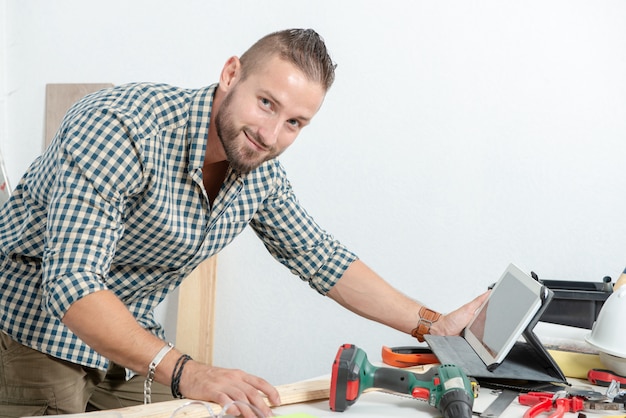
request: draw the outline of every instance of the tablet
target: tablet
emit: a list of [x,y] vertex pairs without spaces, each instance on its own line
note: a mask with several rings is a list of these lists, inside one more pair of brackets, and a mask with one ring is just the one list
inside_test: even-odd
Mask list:
[[515,343],[541,307],[543,299],[544,286],[513,264],[510,264],[494,286],[488,298],[479,309],[472,320],[464,330],[463,335],[465,339],[485,364],[489,370],[495,369],[505,358]]

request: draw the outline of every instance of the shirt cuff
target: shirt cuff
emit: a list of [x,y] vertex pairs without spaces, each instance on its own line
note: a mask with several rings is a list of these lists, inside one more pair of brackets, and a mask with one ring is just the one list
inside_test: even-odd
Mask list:
[[326,295],[343,275],[349,266],[358,259],[358,256],[343,246],[338,246],[330,258],[309,281],[309,285],[323,295]]
[[43,297],[44,303],[43,309],[57,318],[61,319],[73,303],[87,295],[107,288],[105,284],[98,279],[94,278],[94,274],[87,272],[79,272],[55,277],[54,279],[44,281]]

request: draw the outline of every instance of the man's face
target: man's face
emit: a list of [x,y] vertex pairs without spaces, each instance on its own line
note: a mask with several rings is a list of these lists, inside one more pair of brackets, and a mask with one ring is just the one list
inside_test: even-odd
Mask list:
[[230,165],[238,172],[247,173],[254,169],[264,162],[279,155],[292,144],[302,128],[308,124],[321,105],[326,93],[320,84],[310,80],[292,64],[275,57],[268,60],[266,64],[253,72],[245,80],[236,81],[228,91],[219,108],[216,118],[216,127],[218,136],[223,146]]

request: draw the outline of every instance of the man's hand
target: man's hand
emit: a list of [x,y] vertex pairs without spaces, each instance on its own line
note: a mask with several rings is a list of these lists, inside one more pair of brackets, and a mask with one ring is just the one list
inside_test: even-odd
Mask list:
[[[75,302],[64,316],[63,321],[69,328],[94,349],[112,361],[146,376],[148,369],[148,365],[165,343],[141,327],[120,300],[111,291],[103,290],[90,294]],[[184,367],[179,386],[182,395],[191,399],[215,402],[223,406],[233,401],[240,401],[248,403],[258,408],[267,416],[272,416],[271,410],[265,402],[261,394],[265,394],[272,405],[280,405],[278,391],[266,381],[241,371],[212,367],[193,361],[188,361]],[[176,361],[183,354],[174,347],[162,360],[155,370],[155,380],[169,386]],[[241,407],[229,409],[228,414],[241,415],[245,418],[257,418],[252,408]]]
[[470,302],[464,305],[452,312],[442,316],[442,317],[431,326],[430,333],[434,335],[459,335],[464,328],[471,320],[476,312],[488,297],[490,291],[487,291]]
[[[187,398],[215,402],[223,406],[234,401],[241,401],[252,405],[259,409],[266,416],[273,416],[271,409],[266,403],[262,394],[266,395],[272,406],[280,406],[280,398],[277,390],[264,379],[248,374],[240,370],[212,367],[193,361],[188,361],[185,366],[180,384],[181,393]],[[238,404],[227,410],[229,415],[240,416],[247,418],[256,418],[257,414],[250,408]]]

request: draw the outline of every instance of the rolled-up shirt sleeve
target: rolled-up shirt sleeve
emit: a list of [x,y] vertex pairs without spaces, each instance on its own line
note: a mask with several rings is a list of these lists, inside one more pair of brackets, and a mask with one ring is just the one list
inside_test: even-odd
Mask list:
[[281,165],[277,164],[279,172],[277,178],[276,187],[252,220],[250,224],[272,256],[298,276],[321,294],[325,295],[341,277],[350,264],[359,257],[319,226],[299,203]]
[[142,179],[142,167],[139,150],[133,138],[132,128],[123,122],[119,116],[106,111],[94,110],[77,114],[63,123],[63,140],[56,143],[60,150],[53,154],[57,156],[54,186],[48,206],[48,215],[46,229],[46,246],[43,259],[43,309],[61,319],[73,303],[90,293],[107,288],[106,278],[114,256],[117,243],[124,231],[122,219],[127,196],[140,186]]

